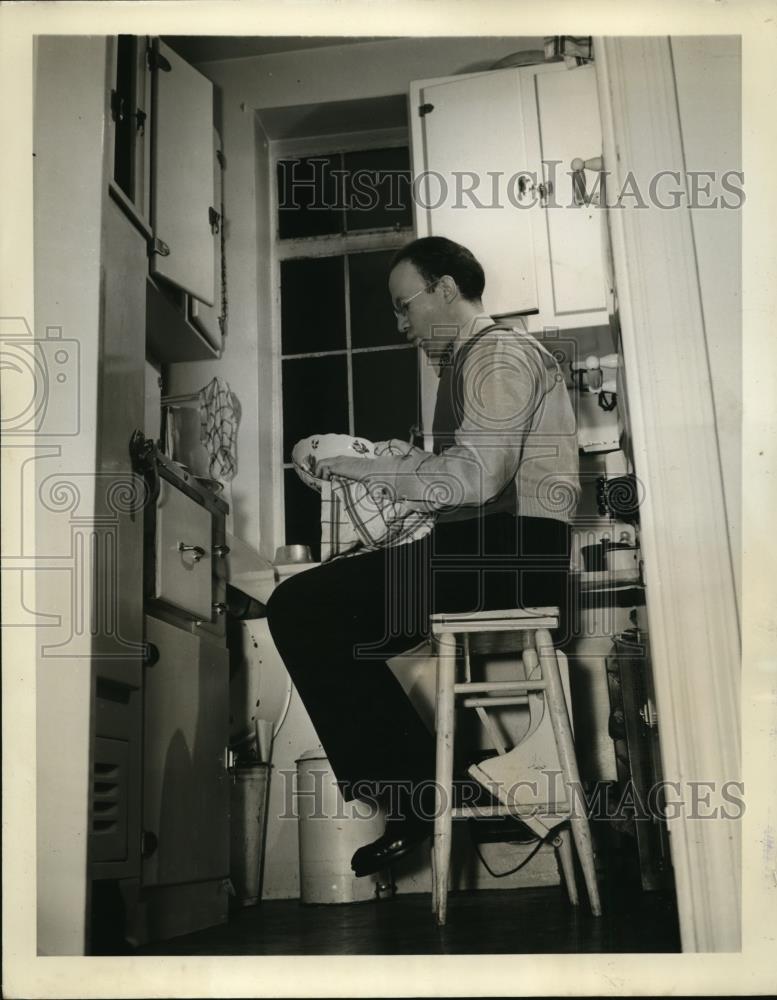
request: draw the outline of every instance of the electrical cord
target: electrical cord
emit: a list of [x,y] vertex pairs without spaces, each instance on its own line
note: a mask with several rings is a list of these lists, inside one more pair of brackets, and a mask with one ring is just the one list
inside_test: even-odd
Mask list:
[[[480,844],[474,841],[475,850],[480,861],[489,874],[495,878],[502,878],[516,873],[528,864],[536,855],[540,849],[549,839],[554,838],[557,834],[555,829],[548,832],[545,837],[536,836],[536,843],[532,851],[515,867],[503,872],[495,872],[490,866],[483,856],[480,849]],[[475,820],[470,820],[470,823],[475,823]]]

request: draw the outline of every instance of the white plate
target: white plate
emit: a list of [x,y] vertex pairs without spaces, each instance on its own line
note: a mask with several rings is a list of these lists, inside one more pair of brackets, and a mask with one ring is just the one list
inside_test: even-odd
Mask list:
[[366,439],[343,434],[327,433],[306,438],[298,442],[294,447],[292,453],[292,460],[299,476],[306,484],[320,492],[320,482],[310,473],[315,462],[323,458],[339,457],[343,456],[354,457],[374,458],[374,444]]

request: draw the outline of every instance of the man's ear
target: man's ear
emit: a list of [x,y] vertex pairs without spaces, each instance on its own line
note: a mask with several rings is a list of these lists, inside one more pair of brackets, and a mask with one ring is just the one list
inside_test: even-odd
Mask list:
[[443,290],[445,302],[447,303],[453,302],[459,295],[459,290],[456,281],[449,275],[444,275],[438,280]]

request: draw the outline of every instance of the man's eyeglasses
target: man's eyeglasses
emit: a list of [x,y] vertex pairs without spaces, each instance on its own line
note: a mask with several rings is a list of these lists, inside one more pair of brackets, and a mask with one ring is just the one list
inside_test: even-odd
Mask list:
[[406,317],[409,303],[437,283],[441,279],[435,279],[407,298],[399,300],[392,305],[394,314],[397,319],[402,319]]

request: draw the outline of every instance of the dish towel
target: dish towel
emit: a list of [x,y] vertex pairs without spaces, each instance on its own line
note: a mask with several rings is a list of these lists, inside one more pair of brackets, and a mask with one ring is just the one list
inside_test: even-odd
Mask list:
[[237,471],[237,434],[241,411],[239,400],[231,390],[227,382],[221,377],[215,377],[199,392],[199,407],[201,431],[201,440],[209,455],[209,471],[212,478],[228,482],[233,479]]
[[351,556],[387,547],[410,543],[421,539],[431,531],[435,521],[435,514],[407,510],[405,502],[371,496],[367,486],[363,483],[333,475],[329,481],[321,481],[321,562],[340,557]]

